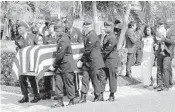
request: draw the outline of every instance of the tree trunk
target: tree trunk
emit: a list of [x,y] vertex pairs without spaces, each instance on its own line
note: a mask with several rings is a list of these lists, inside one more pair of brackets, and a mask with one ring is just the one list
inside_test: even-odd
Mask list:
[[122,48],[123,46],[123,44],[125,40],[125,34],[128,27],[128,21],[130,13],[131,8],[131,4],[129,2],[128,4],[125,15],[124,16],[123,26],[121,32],[119,39],[118,46],[117,45],[118,50]]
[[97,23],[98,19],[97,12],[96,1],[92,1],[93,14],[94,28],[97,33]]

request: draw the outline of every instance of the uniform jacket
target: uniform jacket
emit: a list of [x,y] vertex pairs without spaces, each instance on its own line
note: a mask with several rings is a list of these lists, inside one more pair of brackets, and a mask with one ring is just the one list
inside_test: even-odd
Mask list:
[[53,65],[54,67],[55,69],[56,67],[56,73],[65,73],[72,72],[76,69],[76,65],[74,59],[73,60],[73,55],[72,51],[71,44],[70,40],[67,34],[64,34],[60,40],[59,41],[57,46],[56,57]]
[[102,68],[105,66],[104,63],[101,52],[99,39],[96,33],[94,32],[96,31],[91,30],[93,31],[91,31],[85,36],[84,43],[84,51],[83,55],[81,59],[82,62],[84,62],[83,67],[83,69],[89,70],[93,70],[97,69]]
[[117,41],[116,36],[112,33],[110,34],[105,36],[103,41],[103,45],[102,52],[104,59],[106,68],[107,67],[118,67],[119,65],[120,58],[119,57],[117,50]]
[[137,48],[137,42],[139,38],[137,36],[134,30],[132,29],[128,29],[126,32],[125,36],[126,38],[126,48],[128,49],[128,53],[135,53]]
[[27,46],[32,45],[37,45],[38,41],[37,37],[35,37],[37,36],[31,33],[27,33],[27,35],[26,40],[24,37],[20,36],[16,39],[15,44],[17,45],[18,49],[21,49]]

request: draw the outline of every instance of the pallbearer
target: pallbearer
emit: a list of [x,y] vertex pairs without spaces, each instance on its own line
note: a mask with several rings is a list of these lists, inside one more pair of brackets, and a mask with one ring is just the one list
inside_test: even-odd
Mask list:
[[68,105],[72,105],[76,103],[74,102],[75,94],[75,90],[74,79],[74,75],[73,71],[74,71],[76,66],[74,61],[73,58],[72,50],[70,40],[67,34],[64,33],[64,28],[60,26],[56,26],[55,28],[56,32],[56,36],[60,38],[60,39],[57,45],[56,58],[54,62],[53,66],[50,67],[51,72],[52,71],[55,71],[56,74],[55,77],[56,94],[58,98],[58,103],[50,107],[54,108],[56,107],[60,107],[64,106],[63,99],[64,94],[63,93],[63,89],[64,83],[67,91],[67,96],[70,100]]
[[100,76],[101,70],[104,66],[104,62],[102,57],[100,47],[100,43],[99,39],[97,35],[93,29],[93,26],[91,21],[88,21],[84,22],[83,26],[85,34],[84,41],[84,46],[85,50],[81,59],[81,62],[83,62],[83,67],[82,65],[83,73],[82,83],[81,96],[81,100],[80,98],[79,103],[83,103],[86,102],[86,94],[88,93],[89,87],[89,83],[91,79],[94,90],[94,94],[95,96],[94,101],[102,101],[103,99],[102,95],[103,89],[101,83]]
[[119,56],[117,50],[117,42],[115,34],[113,32],[113,23],[111,22],[106,22],[104,23],[105,29],[106,34],[103,41],[103,46],[102,51],[103,57],[105,64],[105,68],[104,68],[107,78],[109,79],[110,93],[108,101],[114,101],[115,99],[114,94],[117,90],[117,76],[119,61],[120,61]]
[[[39,42],[38,41],[35,35],[31,33],[27,32],[27,30],[29,27],[27,23],[23,21],[20,21],[18,25],[19,25],[18,27],[19,35],[20,35],[15,41],[16,46],[17,44],[17,50],[21,49],[30,45],[35,45]],[[23,74],[22,73],[19,77],[19,81],[20,83],[21,89],[23,96],[23,98],[17,102],[22,103],[29,102],[28,92],[28,87],[27,78],[28,78],[32,88],[34,96],[34,99],[30,101],[31,103],[35,103],[39,101],[40,99],[37,88],[36,79],[35,81],[35,76],[30,76]]]

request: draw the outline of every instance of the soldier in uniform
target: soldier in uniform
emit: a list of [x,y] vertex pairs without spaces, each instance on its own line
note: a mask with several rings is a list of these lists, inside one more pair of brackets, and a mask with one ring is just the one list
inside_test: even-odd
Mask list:
[[114,26],[112,22],[106,22],[104,23],[105,29],[106,34],[103,41],[103,47],[102,51],[103,57],[105,64],[105,68],[104,68],[106,75],[109,80],[110,93],[108,101],[114,101],[115,99],[114,94],[117,90],[117,72],[119,64],[120,59],[117,51],[117,40],[115,34],[113,32],[113,26]]
[[[56,24],[53,20],[49,25],[49,26],[48,30],[45,30],[44,35],[43,43],[44,45],[49,44],[56,44],[59,42],[56,40],[59,40],[59,38],[56,34],[55,29],[55,24]],[[52,76],[46,76],[45,75],[44,80],[45,93],[42,97],[43,100],[50,99],[51,99],[51,93],[52,87],[52,83],[51,79],[52,81]],[[54,100],[56,98],[55,96]]]
[[[28,24],[26,22],[21,21],[18,25],[19,25],[18,29],[20,36],[16,41],[15,39],[15,43],[17,46],[17,50],[20,49],[21,49],[27,46],[32,45],[36,45],[37,43],[37,39],[35,35],[31,33],[29,33],[27,32],[27,28],[29,28]],[[21,87],[22,94],[25,96],[20,100],[17,102],[22,103],[29,102],[28,91],[28,89],[27,78],[28,78],[30,83],[33,90],[34,95],[34,99],[30,101],[31,103],[35,103],[39,101],[40,99],[38,92],[37,86],[35,78],[35,76],[31,76],[21,75],[19,76],[19,80]]]
[[128,50],[127,58],[126,69],[126,76],[129,77],[131,76],[131,68],[134,63],[136,50],[137,50],[137,44],[136,46],[138,39],[139,41],[139,39],[135,32],[136,28],[136,23],[132,21],[128,24],[128,30],[127,30],[125,35],[126,39],[126,47]]
[[86,95],[89,89],[89,83],[90,79],[91,79],[94,90],[94,93],[95,97],[93,101],[95,102],[98,101],[102,101],[103,99],[102,95],[103,89],[100,78],[101,69],[105,66],[104,63],[101,53],[100,47],[100,43],[99,39],[97,35],[93,29],[93,26],[91,21],[87,21],[83,23],[84,31],[85,31],[84,44],[84,51],[83,55],[81,59],[82,64],[83,63],[82,67],[83,73],[82,83],[81,96],[81,100],[80,98],[79,103],[83,103],[86,102]]
[[64,93],[63,89],[64,83],[67,91],[67,96],[70,100],[68,105],[74,105],[75,103],[74,99],[75,97],[75,90],[74,79],[74,75],[73,71],[74,71],[76,66],[74,61],[72,52],[71,43],[69,38],[67,34],[64,33],[64,28],[60,26],[56,26],[55,29],[57,33],[56,35],[59,37],[60,37],[59,43],[57,45],[56,58],[54,62],[53,66],[50,67],[51,72],[52,71],[54,70],[56,74],[55,77],[56,94],[58,99],[58,103],[50,107],[54,108],[56,107],[60,107],[64,106],[63,99]]

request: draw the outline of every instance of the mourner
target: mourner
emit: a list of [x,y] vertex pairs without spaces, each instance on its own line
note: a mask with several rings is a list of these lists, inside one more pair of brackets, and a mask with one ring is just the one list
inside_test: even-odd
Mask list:
[[137,50],[137,45],[136,47],[137,42],[139,39],[136,34],[135,32],[136,28],[136,23],[132,21],[128,24],[128,30],[127,30],[125,35],[126,39],[126,47],[128,50],[127,58],[126,69],[126,76],[129,77],[131,76],[131,68],[134,63],[136,50]]
[[[33,98],[30,102],[33,103],[35,103],[39,101],[40,99],[38,92],[37,86],[35,78],[35,76],[30,76],[23,74],[22,73],[19,77],[19,81],[20,83],[21,89],[23,96],[23,98],[17,102],[22,103],[29,102],[29,101],[28,92],[28,87],[27,78],[28,78],[32,88],[33,89],[34,99]],[[29,27],[27,23],[23,21],[22,21],[17,25],[19,25],[18,30],[18,31],[20,35],[16,41],[15,42],[16,46],[17,44],[17,50],[21,49],[30,45],[36,45],[37,43],[37,39],[35,35],[31,33],[28,33],[27,30]]]
[[[175,38],[174,39],[173,32],[174,34],[173,30],[173,26],[172,29],[170,29],[166,38],[162,37],[159,47],[160,51],[159,50],[158,62],[159,60],[158,64],[159,62],[158,71],[158,82],[159,80],[158,86],[158,90],[156,91],[161,91],[165,89],[165,90],[169,90],[170,86],[171,88],[172,82],[172,74],[171,61],[174,56],[174,51],[172,50],[174,50],[173,46]],[[161,55],[161,59],[160,57]]]
[[103,47],[102,51],[103,57],[105,64],[105,70],[104,68],[107,78],[108,79],[109,79],[110,94],[109,97],[108,101],[114,101],[115,99],[114,94],[117,90],[117,75],[118,65],[120,60],[117,50],[117,43],[115,34],[113,32],[113,26],[114,26],[112,22],[106,22],[104,23],[105,29],[106,34],[103,41]]
[[82,67],[83,73],[82,81],[81,98],[79,101],[79,103],[83,103],[86,102],[86,96],[88,92],[89,88],[89,83],[91,79],[92,83],[94,89],[94,93],[95,97],[93,101],[95,102],[97,101],[101,101],[103,100],[103,96],[102,94],[103,90],[100,79],[100,75],[101,69],[105,66],[104,63],[101,53],[100,47],[100,43],[99,39],[97,35],[93,29],[93,26],[91,21],[87,21],[85,22],[84,22],[83,26],[85,33],[84,42],[84,46],[85,50],[81,59],[82,64],[83,63]]
[[55,71],[55,85],[56,89],[55,91],[58,99],[58,103],[50,107],[54,108],[56,107],[60,107],[64,106],[63,99],[64,93],[63,89],[64,83],[67,91],[67,96],[70,100],[68,105],[72,105],[75,104],[74,97],[75,99],[75,91],[74,78],[74,74],[75,66],[76,66],[74,61],[72,52],[71,43],[69,38],[67,34],[64,33],[64,28],[61,26],[55,26],[56,34],[59,37],[61,37],[58,44],[57,45],[56,58],[54,62],[53,66],[50,67],[51,72],[52,71]]

